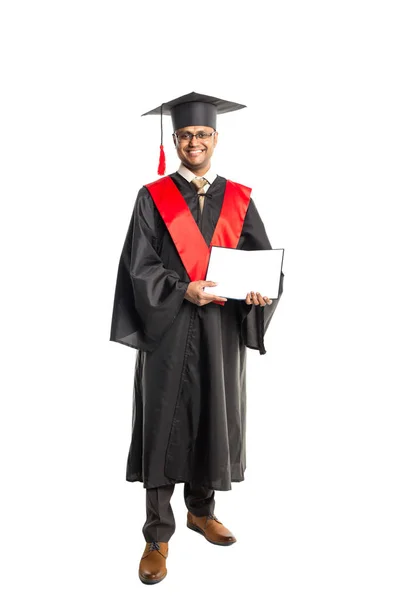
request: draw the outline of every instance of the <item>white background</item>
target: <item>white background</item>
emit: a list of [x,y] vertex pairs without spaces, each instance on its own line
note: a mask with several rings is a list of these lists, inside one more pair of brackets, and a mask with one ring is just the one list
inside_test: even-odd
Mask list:
[[[3,351],[1,383],[1,596],[7,600],[33,598],[45,600],[146,598],[150,594],[169,598],[240,597],[251,592],[271,600],[399,599],[399,566],[399,258],[397,209],[399,202],[399,23],[396,1],[213,2],[55,1],[18,2],[2,1],[0,16],[1,96],[1,237],[2,283],[1,336]],[[186,528],[182,486],[178,486],[172,499],[178,528],[171,540],[167,579],[155,587],[145,588],[136,575],[144,543],[141,531],[145,516],[143,487],[124,481],[129,442],[135,350],[108,342],[117,266],[138,187],[157,178],[159,119],[139,115],[191,90],[246,104],[248,108],[219,118],[220,141],[212,163],[218,173],[250,186],[273,246],[285,248],[285,291],[266,337],[267,356],[248,352],[248,467],[245,481],[217,494],[216,515],[237,535],[238,543],[228,548],[215,547]],[[178,167],[166,121],[167,172]]]

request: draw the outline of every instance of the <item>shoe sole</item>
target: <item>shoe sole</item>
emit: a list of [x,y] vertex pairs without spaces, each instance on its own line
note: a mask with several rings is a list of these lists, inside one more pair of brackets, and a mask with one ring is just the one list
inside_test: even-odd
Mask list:
[[139,574],[139,578],[142,583],[147,585],[151,585],[156,584],[160,582],[166,577],[167,573],[160,578],[158,579],[150,579],[144,578]]
[[229,546],[235,543],[237,541],[221,542],[212,541],[208,538],[207,538],[203,530],[195,525],[193,525],[188,522],[187,523],[187,527],[192,530],[200,534],[210,543],[221,546]]

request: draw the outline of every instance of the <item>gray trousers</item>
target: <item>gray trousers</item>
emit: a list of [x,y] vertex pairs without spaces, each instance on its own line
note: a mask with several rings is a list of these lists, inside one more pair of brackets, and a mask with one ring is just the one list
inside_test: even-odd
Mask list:
[[[163,486],[146,490],[146,508],[147,518],[142,530],[146,541],[147,542],[157,541],[162,542],[168,542],[175,530],[175,521],[170,501],[175,488],[175,484]],[[206,516],[214,513],[215,502],[214,497],[215,491],[204,487],[193,487],[188,483],[184,483],[184,498],[187,509],[196,516]]]

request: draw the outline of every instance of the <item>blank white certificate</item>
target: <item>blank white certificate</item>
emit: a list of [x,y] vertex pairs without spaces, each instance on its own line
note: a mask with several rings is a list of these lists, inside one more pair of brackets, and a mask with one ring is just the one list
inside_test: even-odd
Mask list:
[[205,292],[227,298],[236,299],[245,299],[247,294],[252,291],[261,293],[261,295],[273,299],[279,296],[279,286],[284,254],[284,249],[277,249],[249,251],[212,246],[206,280],[217,282],[218,286],[204,288]]

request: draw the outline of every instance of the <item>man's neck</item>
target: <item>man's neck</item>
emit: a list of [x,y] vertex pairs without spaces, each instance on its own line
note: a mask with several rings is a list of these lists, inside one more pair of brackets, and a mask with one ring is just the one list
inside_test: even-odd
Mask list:
[[183,166],[182,162],[178,170],[178,171],[187,181],[191,182],[194,177],[208,176],[206,177],[210,184],[216,179],[217,175],[216,173],[209,168],[208,170],[203,172],[202,175],[198,175],[196,171],[196,173],[190,170],[184,165]]
[[191,172],[196,177],[201,177],[205,175],[211,168],[211,163],[209,163],[205,166],[200,168],[196,168],[195,166],[190,166],[190,167],[181,163],[181,166],[183,166]]

